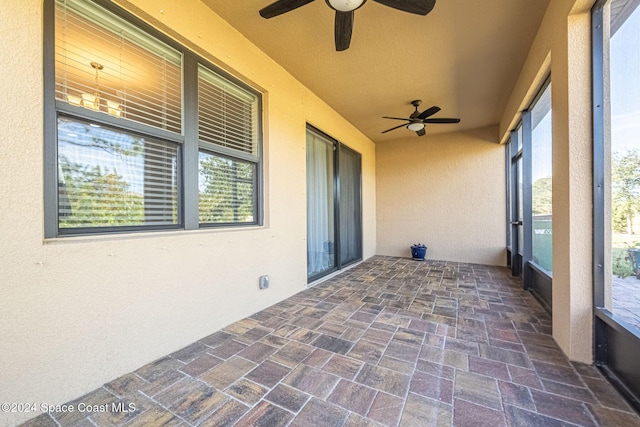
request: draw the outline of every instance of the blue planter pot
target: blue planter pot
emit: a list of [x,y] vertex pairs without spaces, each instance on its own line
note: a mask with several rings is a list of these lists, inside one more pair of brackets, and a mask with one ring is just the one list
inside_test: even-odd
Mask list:
[[420,247],[412,246],[411,249],[412,258],[415,259],[420,260],[424,260],[426,257],[427,248],[425,247]]

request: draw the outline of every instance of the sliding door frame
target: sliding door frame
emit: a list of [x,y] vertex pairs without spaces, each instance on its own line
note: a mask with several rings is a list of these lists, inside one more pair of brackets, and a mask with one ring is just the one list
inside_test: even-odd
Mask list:
[[[307,277],[307,283],[310,284],[334,272],[342,269],[352,264],[362,261],[363,254],[362,199],[362,158],[361,154],[344,144],[311,125],[307,124],[307,132],[312,132],[323,137],[333,145],[333,191],[334,223],[334,267],[321,272]],[[357,156],[359,161],[358,176],[358,184],[355,193],[355,199],[357,202],[358,213],[356,213],[356,226],[354,231],[354,239],[356,239],[357,251],[357,256],[343,262],[342,257],[342,240],[343,236],[341,230],[341,187],[340,158],[340,154],[344,149]]]

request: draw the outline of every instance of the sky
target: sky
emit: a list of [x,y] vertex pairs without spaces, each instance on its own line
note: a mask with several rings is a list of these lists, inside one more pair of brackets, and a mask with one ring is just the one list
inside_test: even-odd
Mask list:
[[552,111],[549,111],[532,131],[532,183],[541,178],[552,177]]
[[632,14],[611,39],[610,48],[611,95],[612,147],[613,152],[624,153],[634,148],[640,149],[640,6]]

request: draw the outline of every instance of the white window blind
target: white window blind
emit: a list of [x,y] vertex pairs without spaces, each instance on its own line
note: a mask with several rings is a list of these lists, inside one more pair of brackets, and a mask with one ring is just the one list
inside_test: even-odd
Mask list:
[[113,129],[108,127],[61,116],[58,120],[58,212],[60,230],[81,228],[138,226],[169,226],[178,224],[178,145]]
[[258,106],[257,97],[200,65],[198,75],[198,93],[199,137],[201,141],[207,142],[231,149],[257,156],[258,126]]
[[76,0],[56,0],[55,17],[55,49],[56,99],[78,107],[82,107],[178,133],[182,133],[182,54],[108,11],[88,1]]

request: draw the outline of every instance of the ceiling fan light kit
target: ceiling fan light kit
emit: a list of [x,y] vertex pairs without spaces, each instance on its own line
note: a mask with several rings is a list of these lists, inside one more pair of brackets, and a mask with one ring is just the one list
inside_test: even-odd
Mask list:
[[[334,27],[336,51],[343,51],[349,48],[353,29],[354,17],[354,11],[365,4],[367,0],[325,0],[328,6],[335,11],[335,20]],[[401,11],[421,15],[427,15],[435,6],[436,0],[372,0],[378,3]],[[315,0],[279,0],[258,11],[263,18],[268,19],[284,14],[314,1]]]
[[408,118],[403,118],[383,116],[383,118],[395,120],[400,120],[410,122],[393,127],[382,132],[383,134],[399,128],[405,127],[411,131],[415,131],[418,136],[422,136],[426,135],[425,126],[427,124],[453,124],[461,122],[459,118],[429,118],[441,110],[438,106],[433,106],[421,112],[417,109],[422,102],[421,100],[413,100],[410,104],[414,106],[415,110]]
[[337,11],[344,12],[350,12],[355,10],[362,6],[367,0],[326,0],[327,4],[333,9]]

